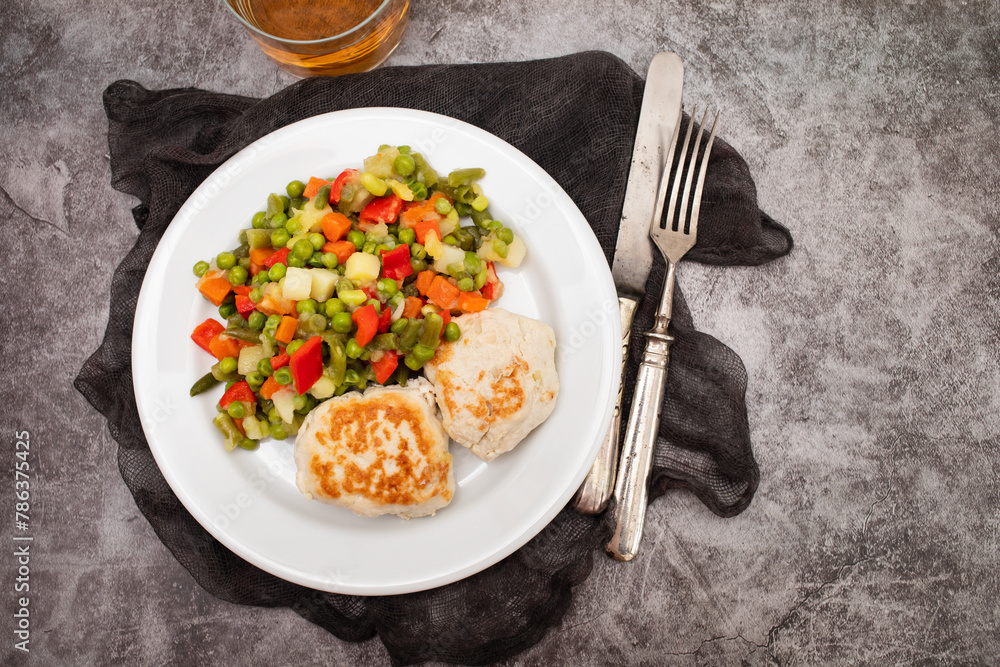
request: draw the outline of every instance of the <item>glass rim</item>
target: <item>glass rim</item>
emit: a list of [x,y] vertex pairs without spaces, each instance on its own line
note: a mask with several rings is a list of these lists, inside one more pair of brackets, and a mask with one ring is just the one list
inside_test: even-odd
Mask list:
[[315,45],[346,37],[364,28],[386,9],[394,0],[384,0],[370,15],[357,25],[343,32],[326,37],[310,40],[301,40],[278,37],[267,32],[249,23],[233,6],[230,0],[221,0],[228,9],[247,30],[268,39],[278,42],[291,45]]

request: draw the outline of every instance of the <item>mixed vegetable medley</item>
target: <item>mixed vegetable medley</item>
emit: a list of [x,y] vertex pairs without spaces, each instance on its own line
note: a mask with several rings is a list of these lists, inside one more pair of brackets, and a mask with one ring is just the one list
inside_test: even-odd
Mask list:
[[411,372],[419,372],[442,340],[455,341],[463,335],[451,315],[482,311],[503,292],[494,264],[517,267],[526,253],[523,241],[489,213],[489,202],[478,182],[486,174],[481,168],[459,169],[440,177],[420,154],[404,146],[381,146],[377,154],[365,159],[363,169],[347,169],[331,180],[313,177],[288,183],[285,193],[268,195],[265,209],[254,214],[251,228],[240,231],[238,246],[193,266],[199,292],[216,306],[225,324],[211,317],[196,327],[191,338],[217,361],[191,388],[192,397],[225,382],[214,423],[225,438],[227,449],[254,449],[260,439],[269,436],[280,440],[296,434],[304,416],[320,401],[375,383],[405,385]]

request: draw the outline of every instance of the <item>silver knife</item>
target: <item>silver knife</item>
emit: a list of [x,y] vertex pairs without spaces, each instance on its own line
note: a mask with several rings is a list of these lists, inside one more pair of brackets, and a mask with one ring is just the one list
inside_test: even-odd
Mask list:
[[[622,375],[627,361],[632,320],[639,302],[643,297],[646,280],[652,264],[652,247],[649,232],[665,157],[671,148],[674,131],[680,115],[683,80],[683,63],[675,53],[661,51],[651,60],[645,85],[612,269],[612,273],[618,294],[622,329]],[[611,426],[603,441],[596,460],[576,496],[573,506],[582,513],[597,514],[604,510],[613,491],[618,462],[622,391],[621,382]]]

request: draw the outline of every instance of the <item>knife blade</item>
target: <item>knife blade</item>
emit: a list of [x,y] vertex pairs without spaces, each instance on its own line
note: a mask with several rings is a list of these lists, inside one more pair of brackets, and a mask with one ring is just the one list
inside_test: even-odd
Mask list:
[[[612,268],[612,274],[618,295],[622,328],[622,375],[627,361],[632,319],[645,291],[645,283],[652,265],[652,246],[649,233],[664,161],[671,148],[674,131],[680,115],[683,80],[683,64],[679,56],[671,52],[660,52],[652,58],[646,78]],[[604,510],[613,490],[618,465],[622,391],[620,382],[612,423],[603,441],[595,462],[576,495],[574,506],[580,513],[597,514]]]

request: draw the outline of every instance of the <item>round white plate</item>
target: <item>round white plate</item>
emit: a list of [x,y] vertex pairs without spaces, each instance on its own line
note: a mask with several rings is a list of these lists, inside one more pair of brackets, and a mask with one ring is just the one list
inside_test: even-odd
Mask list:
[[[218,541],[249,562],[285,580],[325,591],[367,595],[398,594],[428,589],[462,579],[503,559],[536,535],[569,501],[587,473],[610,421],[622,351],[617,298],[606,259],[583,215],[553,179],[525,155],[493,135],[455,119],[425,112],[386,107],[333,112],[291,124],[253,143],[217,169],[189,198],[165,233],[149,265],[138,302],[133,333],[132,364],[138,410],[150,448],[166,480],[186,508]],[[236,245],[237,230],[248,227],[270,192],[282,192],[289,180],[336,176],[347,167],[357,167],[382,144],[409,145],[423,154],[440,174],[471,165],[486,168],[482,182],[492,213],[525,239],[529,254],[517,270],[498,268],[506,290],[496,306],[546,322],[555,329],[561,390],[553,414],[512,451],[487,464],[452,442],[457,488],[452,503],[435,515],[407,521],[394,516],[361,518],[342,508],[305,500],[296,487],[291,441],[265,440],[257,451],[226,451],[211,421],[221,390],[190,399],[189,388],[214,362],[189,339],[194,326],[218,313],[195,289],[192,265]]]

